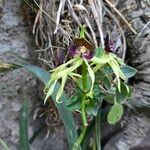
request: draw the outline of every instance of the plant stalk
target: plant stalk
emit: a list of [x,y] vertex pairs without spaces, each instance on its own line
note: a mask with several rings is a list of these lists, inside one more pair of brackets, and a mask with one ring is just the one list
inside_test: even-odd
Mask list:
[[86,103],[85,105],[86,97],[87,79],[87,67],[84,61],[83,60],[82,69],[82,76],[83,90],[82,98],[81,111],[82,114],[81,114],[83,125],[83,126],[82,130],[78,139],[74,145],[73,150],[78,150],[78,148],[81,144],[85,135],[88,123],[87,124],[86,111]]
[[97,150],[101,150],[101,110],[102,100],[99,105],[99,109],[96,117],[95,127],[95,131],[96,143]]
[[85,95],[86,91],[87,86],[86,88],[87,84],[87,67],[85,63],[86,62],[83,62],[82,67],[82,75],[83,89],[82,103],[81,106],[82,117],[83,125],[85,126],[89,125],[87,124],[86,113],[85,103],[86,99],[86,93]]

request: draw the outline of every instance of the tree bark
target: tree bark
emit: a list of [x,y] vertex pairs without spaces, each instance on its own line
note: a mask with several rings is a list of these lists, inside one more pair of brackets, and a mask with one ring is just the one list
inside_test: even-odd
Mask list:
[[150,34],[149,36],[150,26],[149,22],[150,14],[150,8],[147,6],[149,5],[146,1],[130,0],[120,0],[117,6],[120,11],[125,17],[132,25],[137,32],[139,34],[135,35],[128,31],[126,33],[128,47],[127,54],[127,59],[129,64],[134,67],[138,70],[138,72],[134,78],[131,81],[135,90],[134,93],[133,101],[128,103],[128,107],[125,114],[124,118],[121,121],[119,126],[121,130],[121,131],[115,134],[104,147],[104,150],[127,150],[131,149],[134,150],[139,149],[141,150],[145,148],[150,149],[150,145],[149,143],[145,143],[141,144],[150,129],[150,110],[143,107],[141,106],[145,105],[149,105],[150,103],[150,91],[149,93],[150,85],[150,75],[149,77],[150,69]]

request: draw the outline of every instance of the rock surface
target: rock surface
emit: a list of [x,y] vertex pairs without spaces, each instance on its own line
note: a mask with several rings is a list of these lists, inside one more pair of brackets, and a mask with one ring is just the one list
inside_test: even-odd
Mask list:
[[[33,102],[35,102],[36,88],[36,81],[33,77],[33,76],[23,69],[18,69],[13,71],[2,73],[0,75],[0,138],[2,138],[6,143],[11,150],[16,150],[18,146],[19,134],[19,114],[22,102],[22,101],[26,96],[30,101],[30,107],[33,107]],[[30,36],[30,27],[28,26],[24,23],[20,14],[20,2],[16,0],[11,0],[13,1],[6,1],[2,3],[3,15],[0,20],[0,61],[5,62],[14,62],[15,60],[11,53],[13,53],[24,58],[24,59],[29,60],[29,56],[30,54],[29,50],[34,50],[35,48],[33,42],[32,36]],[[29,127],[30,134],[32,134],[33,130],[32,126]],[[32,92],[28,89],[32,87]],[[2,149],[1,145],[0,144],[0,149]]]
[[150,80],[149,76],[150,68],[150,61],[149,63],[150,57],[149,53],[150,47],[150,35],[149,37],[150,30],[150,26],[149,22],[150,18],[150,12],[148,6],[149,6],[148,1],[125,0],[121,0],[118,5],[118,7],[123,16],[125,16],[128,21],[129,21],[137,32],[137,35],[135,35],[128,30],[127,31],[126,33],[127,37],[127,42],[128,46],[127,55],[130,65],[136,68],[138,71],[136,75],[132,81],[134,89],[135,89],[133,101],[129,104],[128,111],[127,109],[125,114],[126,114],[121,122],[121,127],[120,131],[116,131],[110,139],[109,139],[107,144],[105,145],[104,150],[130,150],[128,149],[136,150],[140,149],[141,150],[150,150],[149,137],[150,123],[149,125],[150,120],[149,109],[146,109],[146,107],[141,107],[144,105],[149,105],[150,103],[149,96],[150,98],[149,88],[150,90]]
[[[36,108],[39,103],[38,101],[39,97],[38,92],[37,81],[34,76],[23,69],[18,69],[13,71],[2,73],[0,75],[0,138],[4,140],[10,149],[11,150],[17,150],[19,143],[18,144],[19,138],[19,116],[22,102],[24,98],[28,98],[30,105],[30,117],[29,134],[30,138],[36,128],[38,123],[37,121],[33,121],[32,116],[33,118],[33,112]],[[33,64],[33,52],[35,49],[34,39],[32,35],[32,27],[26,24],[23,20],[21,13],[21,0],[14,0],[8,1],[3,1],[3,2],[0,6],[0,13],[4,13],[0,15],[0,61],[5,62],[14,62],[15,60],[14,56],[12,53],[23,58]],[[59,128],[60,131],[52,134],[47,140],[43,141],[45,135],[40,135],[35,141],[32,146],[32,150],[50,150],[48,149],[55,150],[63,150],[66,145],[64,141],[65,136],[63,128]],[[0,150],[4,150],[3,149],[0,144]]]

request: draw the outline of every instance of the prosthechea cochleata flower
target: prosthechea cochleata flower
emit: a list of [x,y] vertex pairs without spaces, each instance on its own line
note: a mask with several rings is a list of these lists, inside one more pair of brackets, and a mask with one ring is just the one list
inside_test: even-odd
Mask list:
[[74,42],[70,45],[69,50],[70,55],[75,56],[80,56],[88,60],[92,59],[94,55],[94,46],[88,41],[84,38],[76,38],[72,41]]
[[87,66],[88,76],[90,77],[92,84],[91,83],[91,88],[87,95],[88,96],[92,98],[93,92],[93,88],[95,80],[95,76],[94,73],[101,69],[105,64],[109,64],[111,68],[112,68],[117,79],[119,92],[120,90],[121,92],[120,85],[120,78],[125,81],[125,77],[123,73],[120,68],[120,65],[124,65],[123,61],[114,54],[112,52],[114,51],[114,47],[112,42],[110,41],[108,33],[106,36],[105,41],[105,45],[104,49],[105,49],[104,53],[99,57],[100,56],[94,56],[94,47],[90,42],[85,39],[84,34],[84,30],[85,29],[81,28],[80,37],[73,40],[68,49],[70,54],[73,58],[67,62],[63,64],[52,70],[51,69],[52,74],[50,79],[45,88],[46,97],[44,103],[47,99],[53,92],[57,81],[61,79],[61,86],[56,96],[56,101],[58,102],[62,102],[60,101],[59,101],[64,90],[64,88],[67,78],[69,77],[76,81],[80,78],[82,78],[82,75],[77,73],[76,71],[83,63]]
[[84,63],[87,67],[88,72],[92,82],[91,90],[89,92],[89,96],[93,97],[92,96],[92,92],[94,83],[94,73],[88,62],[89,60],[93,58],[94,54],[94,47],[90,42],[85,39],[84,34],[84,28],[81,28],[80,37],[73,40],[68,49],[71,56],[73,56],[73,58],[67,62],[63,64],[52,70],[51,69],[52,74],[50,79],[45,88],[46,97],[44,102],[46,102],[47,99],[54,91],[55,86],[58,80],[61,79],[61,85],[59,90],[58,88],[58,92],[56,96],[56,102],[62,102],[60,101],[59,101],[63,93],[65,84],[68,77],[73,79],[75,81],[83,76],[77,73],[76,72],[77,68],[78,68]]

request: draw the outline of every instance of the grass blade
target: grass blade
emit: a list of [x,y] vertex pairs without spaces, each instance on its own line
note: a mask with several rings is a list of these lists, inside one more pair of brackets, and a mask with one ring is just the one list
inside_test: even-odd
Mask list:
[[37,130],[35,130],[33,134],[29,140],[29,143],[32,144],[36,138],[44,128],[46,126],[42,126]]
[[[65,93],[63,93],[62,98],[61,96],[63,103],[56,103],[55,99],[56,99],[57,92],[59,91],[56,90],[60,88],[60,84],[57,82],[55,86],[55,89],[52,95],[51,96],[54,101],[57,108],[62,119],[66,130],[68,142],[69,144],[69,148],[71,149],[78,138],[77,132],[76,129],[75,123],[72,112],[66,109],[65,107],[67,103],[68,99]],[[36,75],[42,82],[46,85],[46,84],[49,80],[50,76],[50,73],[47,71],[39,67],[33,65],[21,64],[16,64],[19,65],[25,68],[29,71]]]
[[19,145],[20,143],[19,148],[21,150],[29,150],[29,146],[28,133],[28,100],[24,100],[22,106],[21,112],[20,125],[20,141]]
[[9,150],[9,149],[4,141],[0,138],[0,145],[2,145],[3,149],[4,150]]

